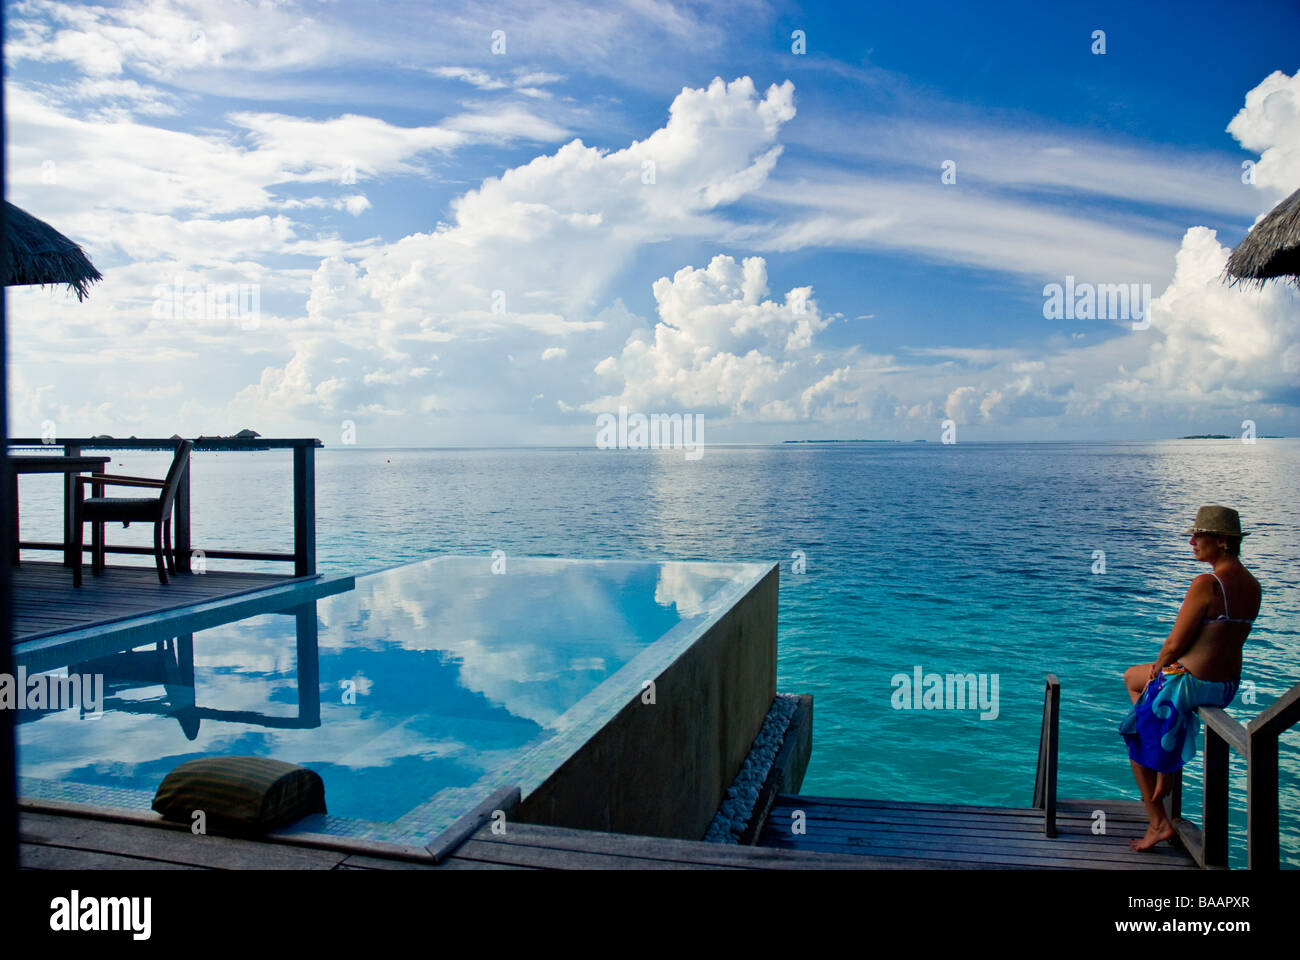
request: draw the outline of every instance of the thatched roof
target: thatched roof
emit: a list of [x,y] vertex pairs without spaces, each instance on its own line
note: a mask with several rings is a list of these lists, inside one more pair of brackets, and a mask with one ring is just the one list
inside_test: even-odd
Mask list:
[[102,280],[102,276],[78,245],[46,223],[5,201],[5,238],[3,262],[4,286],[36,284],[67,284],[76,292],[79,300],[84,299],[92,282]]
[[1285,277],[1300,286],[1300,190],[1297,190],[1261,219],[1231,253],[1225,269],[1232,285],[1244,281],[1253,282],[1261,286],[1269,279]]

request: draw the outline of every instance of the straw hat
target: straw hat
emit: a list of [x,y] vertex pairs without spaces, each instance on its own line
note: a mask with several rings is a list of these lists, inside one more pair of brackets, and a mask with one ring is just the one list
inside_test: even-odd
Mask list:
[[1241,530],[1239,515],[1236,510],[1218,505],[1207,505],[1199,508],[1194,524],[1184,535],[1190,535],[1198,533],[1206,533],[1234,537],[1243,537],[1250,534]]

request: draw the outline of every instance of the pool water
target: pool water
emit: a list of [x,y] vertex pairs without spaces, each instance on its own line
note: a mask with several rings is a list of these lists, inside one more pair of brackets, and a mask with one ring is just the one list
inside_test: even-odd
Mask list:
[[520,783],[526,796],[681,651],[762,578],[771,565],[692,562],[633,562],[497,557],[440,557],[356,577],[355,589],[302,605],[233,622],[161,644],[80,663],[75,650],[68,650],[68,673],[104,673],[105,706],[98,718],[73,710],[23,713],[20,734],[21,793],[146,807],[166,773],[185,760],[214,755],[258,755],[300,764],[318,772],[324,779],[329,816],[309,825],[311,830],[389,839],[428,838],[503,782]]

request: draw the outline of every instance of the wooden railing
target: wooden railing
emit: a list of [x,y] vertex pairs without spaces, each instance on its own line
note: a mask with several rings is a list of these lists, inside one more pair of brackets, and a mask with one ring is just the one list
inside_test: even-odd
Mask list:
[[[1201,867],[1226,868],[1228,864],[1228,802],[1229,746],[1245,757],[1247,764],[1247,842],[1248,868],[1255,870],[1276,870],[1280,868],[1279,775],[1278,748],[1279,736],[1300,720],[1300,685],[1295,686],[1245,726],[1217,707],[1201,707],[1197,712],[1205,727],[1203,819],[1201,828],[1182,817],[1182,772],[1173,775],[1172,791],[1165,802],[1168,815],[1186,849]],[[1047,675],[1033,806],[1044,811],[1044,834],[1056,836],[1056,796],[1059,731],[1060,684],[1054,673]]]
[[1046,678],[1044,706],[1034,792],[1033,807],[1044,810],[1044,834],[1048,837],[1056,837],[1056,799],[1059,735],[1060,684],[1055,674],[1048,674]]
[[[250,560],[294,563],[294,576],[313,576],[316,572],[314,452],[323,445],[319,439],[256,439],[201,437],[195,440],[193,451],[257,451],[290,448],[293,452],[293,528],[294,548],[293,553],[203,548],[202,553],[207,558]],[[61,449],[65,456],[78,456],[88,450],[176,450],[177,438],[115,439],[81,438],[47,441],[40,438],[10,438],[5,442],[9,448],[27,447],[45,450]],[[181,479],[175,501],[174,546],[178,571],[190,572],[192,557],[196,549],[191,542],[190,507],[190,479],[188,469]],[[19,541],[19,549],[66,551],[70,536],[70,519],[65,519],[64,542]],[[152,548],[136,546],[105,546],[107,553],[152,555]]]
[[1200,707],[1197,712],[1205,727],[1204,774],[1202,824],[1200,828],[1181,816],[1182,779],[1180,770],[1166,804],[1169,816],[1185,846],[1202,867],[1228,867],[1228,812],[1229,746],[1246,758],[1247,851],[1248,867],[1253,870],[1276,870],[1280,869],[1278,736],[1300,720],[1300,685],[1295,686],[1245,725],[1231,718],[1221,707]]

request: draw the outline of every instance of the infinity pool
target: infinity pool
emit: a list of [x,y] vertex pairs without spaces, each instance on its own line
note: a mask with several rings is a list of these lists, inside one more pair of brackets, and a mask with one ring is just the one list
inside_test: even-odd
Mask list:
[[104,677],[103,710],[28,710],[19,714],[21,794],[145,810],[166,773],[185,760],[212,755],[259,755],[301,764],[323,776],[329,813],[302,821],[298,829],[401,842],[428,839],[502,783],[518,783],[525,797],[766,574],[768,565],[585,561],[495,557],[440,557],[359,576],[348,592],[90,660],[69,647],[66,674]]

